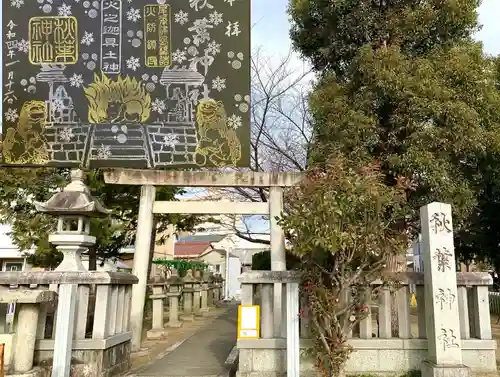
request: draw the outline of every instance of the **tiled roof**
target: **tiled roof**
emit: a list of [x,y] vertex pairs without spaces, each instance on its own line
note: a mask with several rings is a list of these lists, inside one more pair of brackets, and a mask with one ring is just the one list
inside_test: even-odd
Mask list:
[[211,247],[211,241],[184,241],[182,242],[177,242],[175,245],[174,257],[179,258],[185,257],[190,258],[198,257],[204,251]]
[[228,236],[224,234],[209,234],[207,235],[190,235],[179,238],[178,242],[218,242],[222,240]]

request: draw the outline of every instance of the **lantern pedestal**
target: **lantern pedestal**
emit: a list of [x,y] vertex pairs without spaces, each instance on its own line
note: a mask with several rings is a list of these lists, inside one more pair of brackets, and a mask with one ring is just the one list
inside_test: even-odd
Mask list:
[[89,247],[93,246],[96,242],[96,238],[92,236],[81,234],[53,234],[49,236],[49,242],[56,246],[57,250],[63,253],[64,259],[54,271],[84,271],[88,270],[84,266],[81,259],[81,253],[87,251]]

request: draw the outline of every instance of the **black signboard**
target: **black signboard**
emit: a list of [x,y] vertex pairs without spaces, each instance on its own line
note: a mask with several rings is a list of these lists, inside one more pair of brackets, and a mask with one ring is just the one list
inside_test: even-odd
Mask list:
[[3,164],[15,165],[113,167],[148,168],[249,166],[250,122],[250,0],[3,0]]

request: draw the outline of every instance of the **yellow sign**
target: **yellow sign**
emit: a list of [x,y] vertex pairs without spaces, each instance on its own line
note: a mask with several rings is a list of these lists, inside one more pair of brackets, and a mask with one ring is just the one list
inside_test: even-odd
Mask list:
[[48,64],[76,64],[78,59],[78,35],[77,18],[70,16],[46,16],[42,17],[34,17],[29,20],[29,59],[30,63],[35,65]]
[[238,308],[238,328],[237,339],[260,339],[260,305],[240,305]]
[[410,305],[410,306],[414,308],[417,307],[417,303],[416,296],[415,294],[412,294]]

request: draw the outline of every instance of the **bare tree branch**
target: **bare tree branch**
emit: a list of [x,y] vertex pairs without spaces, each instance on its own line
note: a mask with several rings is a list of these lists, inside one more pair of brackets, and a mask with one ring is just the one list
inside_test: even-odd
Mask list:
[[[312,74],[310,69],[302,67],[294,61],[294,56],[291,52],[277,61],[274,56],[266,55],[260,47],[254,51],[251,61],[252,90],[251,119],[251,171],[304,171],[307,167],[307,163],[312,135],[307,103]],[[235,201],[268,202],[268,190],[260,188],[231,188],[229,189],[208,189],[214,194],[218,193],[225,197]],[[269,240],[258,239],[253,237],[248,225],[246,230],[238,229],[234,224],[243,222],[230,221],[225,225],[243,239],[250,242],[269,244]]]

